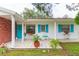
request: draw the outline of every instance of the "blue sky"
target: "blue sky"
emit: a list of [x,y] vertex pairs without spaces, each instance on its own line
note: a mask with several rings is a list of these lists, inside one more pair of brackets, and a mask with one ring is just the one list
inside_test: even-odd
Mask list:
[[36,2],[40,2],[44,3],[44,2],[48,3],[52,2],[50,3],[61,3],[57,6],[53,5],[56,7],[53,7],[54,9],[52,13],[54,14],[54,17],[62,17],[66,14],[70,17],[74,17],[74,14],[75,16],[78,11],[73,12],[72,10],[72,12],[68,11],[65,7],[65,4],[70,4],[74,2],[74,3],[78,3],[79,1],[77,0],[39,0],[41,1],[37,0],[29,0],[31,1],[27,0],[0,0],[0,7],[3,7],[14,11],[20,14],[21,14],[24,8],[26,7],[30,9],[32,9],[34,7],[30,4],[34,2],[35,3]]

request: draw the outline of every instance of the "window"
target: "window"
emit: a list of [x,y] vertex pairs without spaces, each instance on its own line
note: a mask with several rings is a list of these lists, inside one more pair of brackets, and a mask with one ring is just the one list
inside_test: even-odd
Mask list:
[[30,34],[34,34],[35,32],[35,25],[27,25],[26,30],[26,32]]
[[70,29],[70,25],[62,25],[62,31],[65,33],[69,33]]
[[70,25],[66,25],[62,24],[64,25],[60,24],[58,26],[58,32],[69,32],[70,30]]
[[68,24],[70,25],[66,24],[58,24],[58,32],[74,32],[74,24]]
[[45,29],[46,25],[41,25],[41,32],[46,32]]
[[38,25],[38,33],[43,32],[47,32],[48,34],[49,28],[48,24],[43,25],[39,24]]

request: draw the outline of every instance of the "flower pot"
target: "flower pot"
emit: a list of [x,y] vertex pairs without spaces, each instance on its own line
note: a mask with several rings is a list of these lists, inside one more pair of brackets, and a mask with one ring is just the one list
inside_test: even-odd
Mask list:
[[39,41],[35,41],[34,44],[34,45],[37,49],[40,45],[40,42]]

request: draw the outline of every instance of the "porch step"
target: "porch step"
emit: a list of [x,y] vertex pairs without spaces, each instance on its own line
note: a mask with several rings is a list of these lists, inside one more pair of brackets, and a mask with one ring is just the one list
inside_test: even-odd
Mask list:
[[77,39],[59,39],[60,42],[79,42],[79,40]]

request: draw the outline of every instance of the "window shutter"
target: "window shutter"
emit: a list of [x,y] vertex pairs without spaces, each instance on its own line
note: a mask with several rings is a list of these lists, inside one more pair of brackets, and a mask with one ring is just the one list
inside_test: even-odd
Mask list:
[[42,25],[38,24],[38,33],[42,32],[41,31],[41,26]]
[[71,24],[70,27],[70,32],[74,32],[74,24]]
[[48,34],[48,24],[46,24],[46,31]]
[[60,24],[58,24],[58,32],[62,32],[62,25]]
[[17,26],[16,31],[17,29],[16,34],[17,38],[20,39],[22,38],[22,24],[17,24]]

